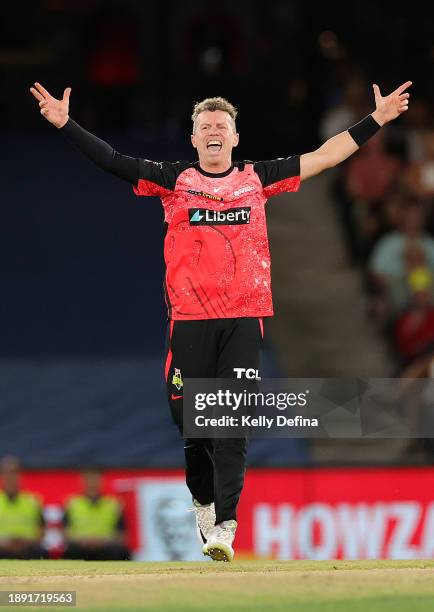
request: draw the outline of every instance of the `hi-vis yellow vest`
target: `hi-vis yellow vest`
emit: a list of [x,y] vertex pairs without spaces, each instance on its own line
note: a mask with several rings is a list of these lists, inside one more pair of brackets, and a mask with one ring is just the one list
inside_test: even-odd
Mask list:
[[21,492],[16,496],[11,499],[4,491],[0,491],[0,539],[10,537],[35,539],[40,537],[41,521],[41,507],[37,497],[29,493]]
[[113,497],[105,496],[101,497],[95,502],[85,496],[76,496],[71,499],[66,509],[68,517],[67,534],[69,538],[73,539],[86,537],[101,538],[110,538],[115,536],[117,532],[117,524],[120,517],[121,511],[119,502]]

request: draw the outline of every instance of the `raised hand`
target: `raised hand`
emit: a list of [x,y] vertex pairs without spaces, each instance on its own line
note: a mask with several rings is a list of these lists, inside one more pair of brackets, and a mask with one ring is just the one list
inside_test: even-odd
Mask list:
[[373,84],[374,93],[375,97],[376,109],[372,115],[377,122],[381,125],[395,119],[408,109],[410,93],[403,93],[412,85],[412,81],[407,81],[386,97],[383,97],[377,84]]
[[38,100],[41,114],[51,123],[56,127],[59,128],[63,127],[67,122],[69,118],[69,99],[71,91],[69,87],[64,90],[63,98],[59,100],[55,98],[40,84],[36,82],[30,90],[34,97]]

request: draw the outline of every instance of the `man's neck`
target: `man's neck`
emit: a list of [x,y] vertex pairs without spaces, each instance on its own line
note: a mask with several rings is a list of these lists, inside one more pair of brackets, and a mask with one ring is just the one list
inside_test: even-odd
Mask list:
[[89,494],[91,493],[87,493],[84,495],[93,502],[97,502],[101,497],[101,493],[97,492],[99,493],[95,493]]
[[15,498],[18,496],[19,492],[19,490],[13,489],[7,490],[9,489],[6,489],[4,490],[7,496],[11,499]]
[[228,160],[224,162],[213,164],[209,164],[202,160],[199,160],[199,165],[202,170],[208,173],[214,174],[218,174],[223,173],[229,170],[232,166],[232,161]]

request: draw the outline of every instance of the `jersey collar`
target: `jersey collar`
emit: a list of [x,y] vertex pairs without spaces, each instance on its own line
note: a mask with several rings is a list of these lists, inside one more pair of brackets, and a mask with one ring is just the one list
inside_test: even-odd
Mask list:
[[203,175],[207,177],[214,178],[222,178],[228,176],[233,170],[235,166],[233,162],[230,167],[229,169],[223,172],[219,173],[211,173],[204,170],[200,167],[199,162],[197,162],[194,164],[197,171]]

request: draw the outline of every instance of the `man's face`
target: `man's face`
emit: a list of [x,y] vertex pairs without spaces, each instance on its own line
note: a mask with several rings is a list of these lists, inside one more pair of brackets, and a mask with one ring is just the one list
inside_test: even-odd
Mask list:
[[3,484],[4,488],[7,492],[14,493],[19,490],[20,478],[20,471],[19,466],[11,463],[4,466],[3,473]]
[[233,123],[230,116],[226,111],[216,111],[204,111],[198,115],[195,125],[195,130],[191,138],[192,144],[197,150],[200,162],[211,166],[224,164],[231,161],[232,148],[238,145],[239,135],[234,132]]
[[97,471],[89,471],[82,474],[85,494],[91,497],[97,496],[101,493],[102,485],[102,478],[101,474]]

